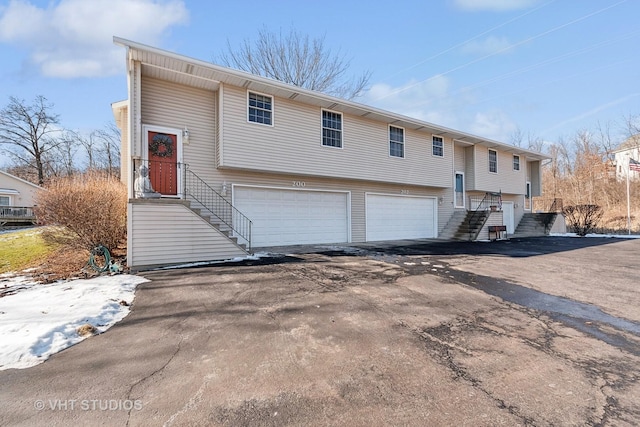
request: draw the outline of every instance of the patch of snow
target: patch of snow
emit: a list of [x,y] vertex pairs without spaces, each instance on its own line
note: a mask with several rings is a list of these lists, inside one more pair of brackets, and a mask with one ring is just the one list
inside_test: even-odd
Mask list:
[[[47,284],[38,284],[23,276],[3,279],[0,291],[15,290],[15,293],[9,293],[0,299],[0,370],[15,368],[19,369],[31,367],[47,360],[49,356],[77,343],[86,338],[77,334],[78,327],[88,323],[94,326],[100,334],[125,317],[129,312],[137,285],[149,281],[142,277],[130,275],[103,276],[86,280],[77,280]],[[129,305],[121,305],[120,301],[124,301]]]
[[[611,238],[632,239],[640,239],[640,235],[616,234],[602,234],[590,233],[583,237],[592,238]],[[580,237],[575,233],[551,233],[548,235],[555,237]]]
[[413,262],[412,262],[405,262],[402,264],[409,266],[413,266],[417,264]]

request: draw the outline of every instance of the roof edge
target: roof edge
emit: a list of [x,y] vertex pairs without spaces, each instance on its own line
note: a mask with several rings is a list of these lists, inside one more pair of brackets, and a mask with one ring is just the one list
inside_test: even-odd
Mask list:
[[44,189],[44,188],[33,183],[25,180],[9,173],[4,171],[0,170],[0,173],[4,175],[17,180],[21,182],[29,185],[34,187],[38,189]]
[[487,146],[500,147],[504,149],[541,160],[550,159],[550,157],[540,152],[530,150],[465,132],[446,127],[368,105],[325,94],[264,77],[193,58],[123,38],[114,36],[113,40],[114,44],[130,49],[137,49],[164,56],[180,61],[186,61],[200,66],[205,67],[237,77],[246,79],[278,89],[294,91],[316,99],[339,104],[347,107],[366,111],[383,116],[396,121],[402,121],[434,130],[438,132],[449,134],[455,140],[470,139]]

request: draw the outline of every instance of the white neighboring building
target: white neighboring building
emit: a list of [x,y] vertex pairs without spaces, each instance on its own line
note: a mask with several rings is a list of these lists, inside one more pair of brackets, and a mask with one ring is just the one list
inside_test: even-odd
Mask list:
[[31,224],[35,223],[36,218],[33,209],[38,191],[42,190],[42,188],[34,184],[3,171],[0,171],[0,227],[7,225],[18,225]]
[[636,162],[640,162],[640,135],[634,135],[623,142],[620,146],[620,148],[614,151],[616,171],[616,178],[619,182],[627,179],[627,173],[629,175],[630,180],[636,180],[640,179],[640,172],[629,169],[629,165],[630,159],[634,159]]
[[35,203],[35,195],[42,188],[32,183],[0,170],[0,207],[5,207],[9,206],[14,207],[33,207]]

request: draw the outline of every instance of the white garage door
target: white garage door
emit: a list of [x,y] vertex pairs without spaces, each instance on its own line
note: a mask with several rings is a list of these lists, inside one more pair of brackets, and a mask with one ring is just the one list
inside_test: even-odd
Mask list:
[[252,246],[257,247],[302,244],[323,243],[343,243],[348,241],[348,193],[337,192],[275,189],[237,186],[234,189],[234,203],[237,209],[249,218],[252,222]]
[[434,198],[387,195],[366,194],[366,231],[367,241],[422,238],[431,238],[436,237],[436,206]]

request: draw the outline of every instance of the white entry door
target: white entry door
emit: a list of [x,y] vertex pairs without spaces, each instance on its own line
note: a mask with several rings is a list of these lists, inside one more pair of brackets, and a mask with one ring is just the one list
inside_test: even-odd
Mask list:
[[503,223],[507,228],[506,234],[514,234],[515,230],[514,217],[514,206],[513,202],[506,202],[502,201],[503,219]]
[[424,238],[434,238],[437,234],[437,222],[436,199],[429,197],[419,197],[396,195],[366,194],[366,241],[373,241]]
[[293,190],[287,189],[241,186],[234,186],[233,192],[234,206],[252,221],[252,247],[305,244],[324,243],[344,243],[349,241],[349,225],[348,192]]

